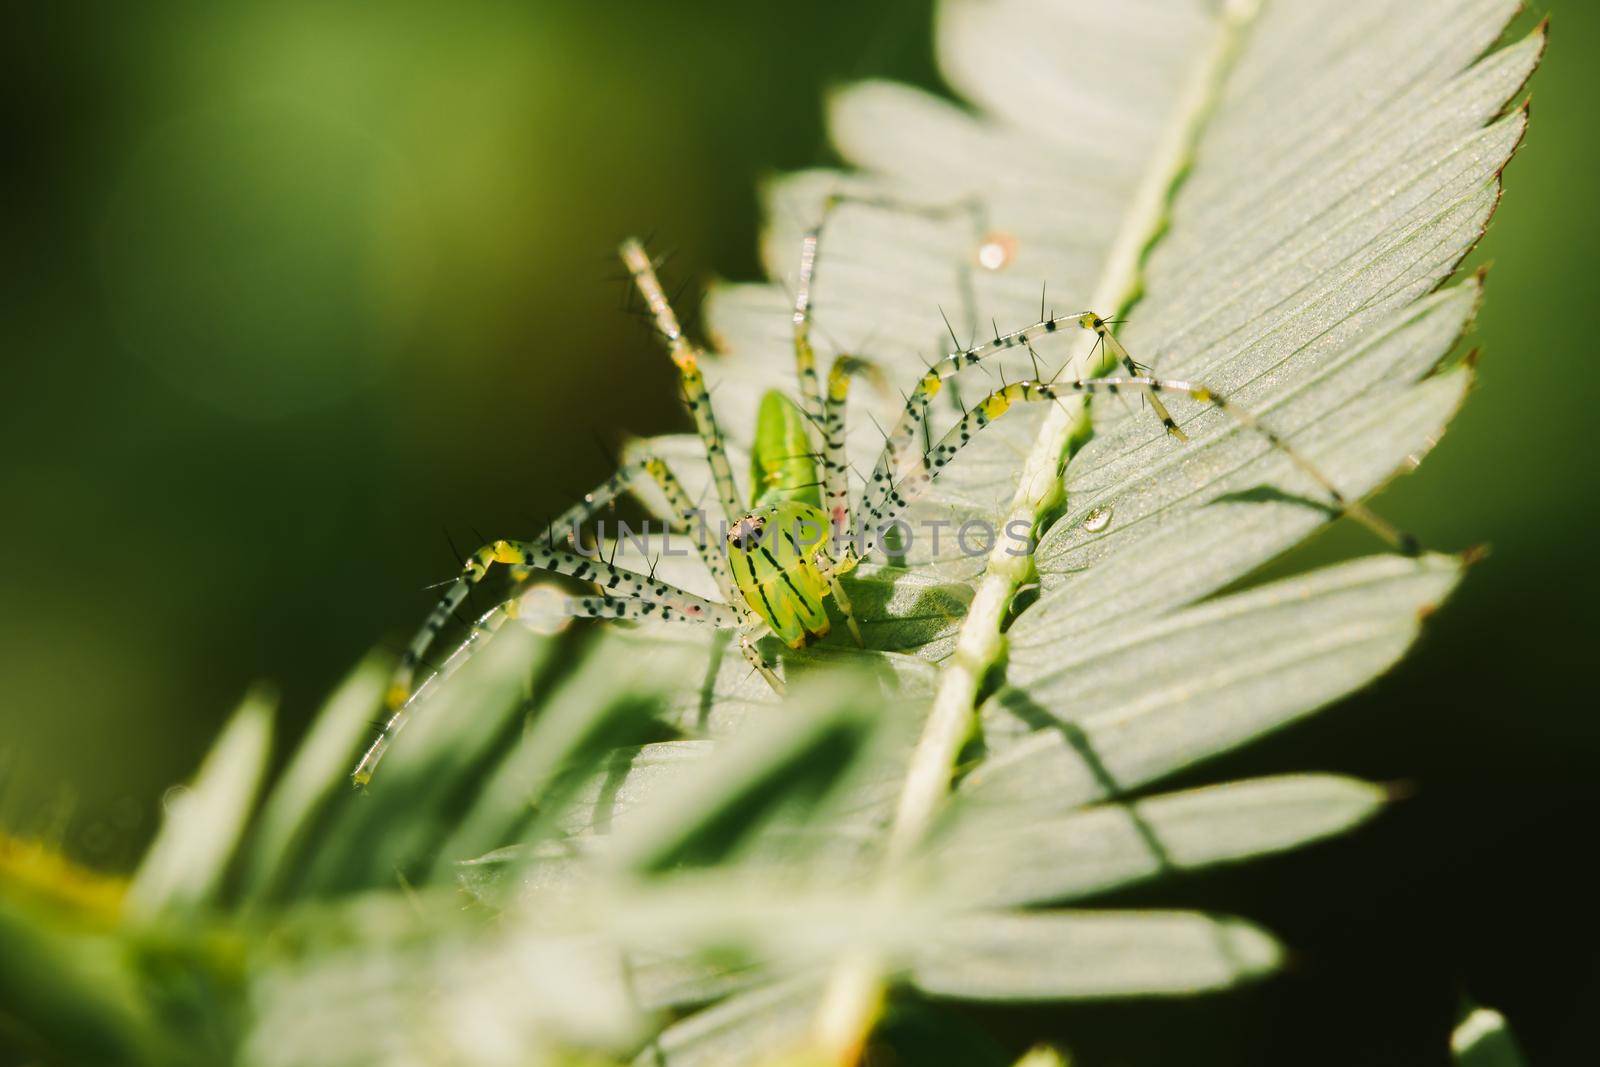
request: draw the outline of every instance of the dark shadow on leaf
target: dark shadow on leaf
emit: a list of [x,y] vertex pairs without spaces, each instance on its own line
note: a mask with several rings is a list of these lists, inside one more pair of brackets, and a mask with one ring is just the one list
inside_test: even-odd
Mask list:
[[1206,506],[1211,506],[1221,503],[1289,503],[1321,512],[1331,518],[1339,518],[1342,513],[1338,507],[1326,500],[1319,500],[1296,494],[1286,492],[1274,486],[1263,485],[1244,490],[1222,494],[1207,502]]
[[[1167,878],[1182,873],[1185,869],[1171,854],[1157,831],[1138,809],[1136,800],[1126,799],[1127,792],[1099,756],[1088,733],[1077,723],[1061,718],[1036,702],[1023,689],[1008,687],[995,697],[1009,711],[1036,731],[1051,731],[1061,738],[1083,763],[1104,795],[1100,806],[1117,808],[1126,818],[1150,856],[1156,869],[1151,878]],[[1218,925],[1212,930],[1220,954],[1243,968],[1248,961],[1239,958],[1222,927]]]
[[1153,828],[1139,813],[1132,803],[1121,800],[1126,792],[1098,755],[1088,734],[1077,724],[1059,717],[1038,704],[1022,689],[1008,687],[997,698],[1006,708],[1036,731],[1048,730],[1057,734],[1078,757],[1102,791],[1106,802],[1114,803],[1124,811],[1162,874],[1177,872],[1179,868]]

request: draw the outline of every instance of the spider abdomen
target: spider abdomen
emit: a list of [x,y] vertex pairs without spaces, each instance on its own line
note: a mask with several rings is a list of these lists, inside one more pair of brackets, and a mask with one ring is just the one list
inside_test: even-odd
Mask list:
[[759,507],[738,521],[727,535],[727,551],[735,582],[746,604],[790,647],[799,648],[829,632],[830,624],[825,604],[831,588],[818,558],[826,551],[829,526],[825,512],[811,504],[790,500]]

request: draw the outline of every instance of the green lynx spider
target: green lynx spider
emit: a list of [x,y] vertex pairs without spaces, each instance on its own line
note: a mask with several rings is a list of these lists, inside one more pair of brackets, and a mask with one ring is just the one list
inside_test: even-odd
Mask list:
[[[1045,318],[1020,330],[948,354],[919,377],[859,499],[852,503],[845,452],[846,404],[851,378],[871,364],[840,355],[820,382],[811,340],[811,298],[820,239],[830,215],[847,201],[938,216],[956,211],[835,195],[825,202],[821,221],[804,236],[793,315],[793,343],[800,394],[799,406],[776,390],[762,399],[752,457],[753,507],[746,507],[738,491],[699,361],[704,352],[686,338],[642,244],[631,238],[619,253],[680,375],[683,398],[705,450],[716,495],[729,524],[726,539],[693,538],[722,599],[713,601],[578,550],[578,528],[644,480],[655,485],[686,528],[701,514],[666,464],[654,455],[633,459],[551,525],[564,536],[534,541],[495,540],[474,552],[401,659],[385,699],[392,714],[353,775],[365,785],[422,689],[412,689],[416,668],[472,590],[499,563],[521,578],[539,570],[595,584],[596,593],[568,597],[543,587],[540,615],[699,623],[733,631],[746,661],[781,694],[784,684],[756,642],[768,632],[797,649],[830,633],[827,600],[831,597],[858,645],[861,631],[840,579],[883,542],[882,537],[973,437],[1017,403],[1054,402],[1071,395],[1141,395],[1172,437],[1187,439],[1159,397],[1174,394],[1223,411],[1265,440],[1320,485],[1337,511],[1354,517],[1401,551],[1416,552],[1415,542],[1355,500],[1347,498],[1305,457],[1249,413],[1201,384],[1148,376],[1113,335],[1107,320],[1092,310]],[[924,452],[914,448],[931,400],[951,377],[991,357],[1071,327],[1092,332],[1127,375],[1057,382],[1019,381],[991,392]],[[482,637],[525,610],[519,596],[484,613],[443,669],[447,671]]]

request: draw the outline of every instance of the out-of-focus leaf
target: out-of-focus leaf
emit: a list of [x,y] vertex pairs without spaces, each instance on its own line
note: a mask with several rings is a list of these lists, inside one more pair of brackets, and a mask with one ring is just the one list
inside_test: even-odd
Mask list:
[[1451,1037],[1451,1049],[1456,1067],[1523,1067],[1525,1061],[1503,1016],[1492,1009],[1479,1007],[1472,1010],[1456,1027]]
[[576,1048],[620,1056],[644,1037],[644,1019],[630,998],[622,961],[610,944],[580,932],[549,931],[538,937],[523,929],[467,921],[449,899],[420,897],[414,901],[360,901],[322,916],[304,916],[296,929],[279,936],[295,949],[263,956],[251,970],[252,1029],[238,1057],[248,1067],[342,1067],[349,1064],[466,1063],[479,1067],[558,1067],[572,1062],[568,1052]]
[[434,878],[450,878],[455,864],[536,831],[540,837],[554,829],[578,794],[613,750],[633,745],[662,731],[654,717],[666,692],[680,690],[691,682],[688,661],[677,649],[637,650],[614,640],[602,640],[589,650],[582,665],[543,702],[531,724],[484,783],[474,803],[434,856]]
[[725,854],[780,810],[799,811],[820,804],[868,748],[875,722],[866,703],[873,691],[871,679],[846,671],[797,688],[785,703],[784,716],[767,719],[724,743],[696,776],[660,799],[654,809],[618,833],[611,851],[613,860],[620,868],[643,872],[687,862],[703,862]]
[[948,892],[991,905],[1060,902],[1168,874],[1291,848],[1355,826],[1377,812],[1385,797],[1381,789],[1356,780],[1328,775],[1300,775],[1242,781],[1134,801],[1078,808],[1064,802],[1055,808],[984,804],[982,789],[959,793],[931,847],[925,877]]
[[212,747],[192,785],[168,795],[163,826],[140,866],[126,897],[126,914],[136,922],[208,904],[218,889],[250,813],[269,752],[274,700],[261,692],[248,695]]
[[105,933],[72,932],[53,924],[49,913],[23,907],[0,885],[0,1012],[12,1032],[60,1062],[104,1064],[113,1067],[160,1063],[162,1050],[138,974],[123,945]]
[[430,867],[433,856],[472,801],[488,770],[513,743],[532,686],[537,687],[555,643],[514,626],[504,628],[444,684],[432,688],[411,709],[409,726],[400,734],[372,783],[364,790],[347,792],[304,873],[303,890],[322,894],[395,884],[397,875],[414,881]]
[[251,835],[250,848],[243,878],[243,892],[247,899],[271,896],[301,858],[300,850],[311,827],[332,796],[349,789],[349,774],[379,707],[390,667],[384,658],[370,657],[359,665],[327,701],[271,791]]
[[807,1046],[810,1026],[818,1008],[822,983],[819,976],[805,975],[736,995],[664,1029],[635,1060],[634,1067],[718,1067],[738,1063],[780,1063],[785,1056],[802,1057]]
[[952,919],[937,941],[916,955],[911,967],[910,982],[927,993],[968,999],[1013,1001],[1185,994],[1222,988],[1265,975],[1278,964],[1282,951],[1271,937],[1248,923],[1190,912],[1130,912],[980,913]]

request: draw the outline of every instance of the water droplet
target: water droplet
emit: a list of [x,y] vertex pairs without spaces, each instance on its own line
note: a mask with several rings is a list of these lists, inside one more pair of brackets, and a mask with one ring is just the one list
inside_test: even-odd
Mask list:
[[1087,514],[1082,524],[1083,529],[1091,533],[1097,533],[1106,529],[1110,524],[1112,517],[1112,509],[1108,507],[1096,507]]
[[986,234],[978,250],[977,259],[980,266],[991,271],[998,271],[1009,265],[1014,259],[1017,249],[1017,239],[1009,233],[996,231]]

